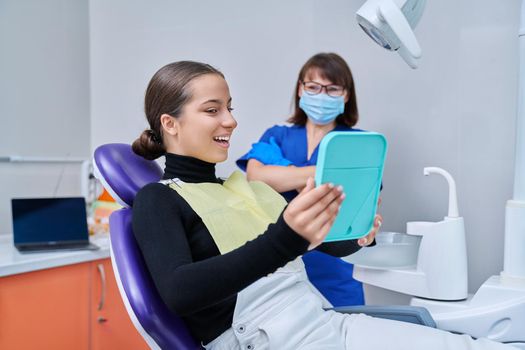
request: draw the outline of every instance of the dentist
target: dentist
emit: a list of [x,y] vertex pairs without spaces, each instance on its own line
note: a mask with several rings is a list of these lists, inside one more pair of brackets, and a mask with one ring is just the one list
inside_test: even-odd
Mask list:
[[[345,60],[335,53],[319,53],[310,58],[300,70],[294,90],[294,113],[288,120],[290,126],[274,126],[265,131],[258,143],[253,144],[250,151],[237,160],[237,165],[246,172],[249,180],[263,181],[282,194],[288,201],[293,199],[306,184],[307,179],[315,176],[315,166],[317,162],[319,144],[324,136],[333,131],[358,132],[362,130],[354,128],[358,121],[358,111],[354,80],[350,69]],[[361,283],[352,278],[353,265],[318,249],[303,256],[309,280],[328,300],[334,306],[364,305],[363,287]],[[363,246],[371,244],[382,220],[381,216],[377,215],[373,228],[368,238],[359,239],[359,244]]]

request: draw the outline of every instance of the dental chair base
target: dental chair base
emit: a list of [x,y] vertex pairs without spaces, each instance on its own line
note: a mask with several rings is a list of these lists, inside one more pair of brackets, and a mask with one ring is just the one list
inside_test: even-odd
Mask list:
[[525,349],[525,279],[515,279],[502,276],[492,276],[484,283],[474,295],[470,295],[467,300],[455,302],[431,300],[415,297],[411,299],[410,305],[424,307],[429,311],[436,322],[437,328],[450,331],[469,334],[474,337],[482,337],[501,342],[513,342],[520,343],[521,348]]

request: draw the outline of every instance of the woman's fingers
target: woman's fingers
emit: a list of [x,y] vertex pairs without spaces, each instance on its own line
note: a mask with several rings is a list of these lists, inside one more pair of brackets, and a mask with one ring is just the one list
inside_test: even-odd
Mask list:
[[366,246],[370,244],[374,241],[376,235],[380,228],[382,224],[382,217],[380,214],[376,214],[374,221],[374,225],[372,229],[366,236],[361,238],[357,241],[360,246]]
[[288,206],[283,214],[285,222],[296,232],[311,243],[310,248],[317,247],[324,239],[334,221],[341,204],[344,198],[341,188],[330,184],[325,184],[318,187],[314,187],[313,179],[308,179],[306,186],[303,190]]
[[330,230],[333,225],[335,221],[336,217],[334,217],[329,220],[330,221],[325,222],[323,226],[320,228],[318,232],[319,232],[321,238],[320,239],[316,241],[316,246],[315,244],[314,248],[323,243],[324,240],[326,236]]
[[[334,211],[338,209],[344,197],[339,189],[332,188],[330,191],[314,203],[309,202],[309,198],[302,198],[303,202],[298,197],[296,203],[290,203],[289,207],[288,207],[290,215],[294,217],[294,221],[297,226],[296,227],[300,230],[308,230],[314,227],[319,228],[330,216],[335,215]],[[305,206],[305,203],[311,203],[311,206]]]
[[320,186],[314,188],[310,188],[308,182],[307,185],[301,194],[301,196],[293,200],[294,204],[294,208],[299,211],[305,211],[310,210],[309,215],[315,216],[320,212],[332,202],[337,196],[341,195],[342,191],[342,187],[336,187],[332,184],[324,184]]
[[304,215],[302,219],[300,217],[299,221],[305,223],[304,231],[310,233],[310,242],[315,243],[314,246],[321,244],[330,230],[339,212],[341,204],[344,198],[343,194],[337,197],[327,206],[320,212],[316,216],[311,216],[307,214],[309,212],[304,212],[303,215]]
[[[330,205],[335,201],[343,202],[344,196],[341,187],[333,188],[323,196],[315,202],[308,208],[303,211],[302,216],[304,216],[308,219],[314,218],[321,214],[325,212]],[[343,196],[343,198],[339,197]]]
[[[340,186],[335,187],[333,184],[326,184],[316,187],[312,178],[308,178],[306,185],[297,197],[291,202],[284,213],[284,218],[288,225],[304,238],[310,242],[309,249],[313,249],[323,242],[333,224],[340,209],[341,204],[345,197]],[[377,233],[381,227],[382,221],[382,216],[378,213],[374,219],[374,226],[368,234],[358,240],[358,244],[362,246],[366,246],[373,242]],[[380,204],[380,198],[377,203]]]
[[[345,195],[341,194],[330,200],[330,202],[326,205],[320,203],[316,204],[316,209],[312,208],[306,211],[302,214],[307,218],[309,218],[308,223],[308,228],[312,230],[320,230],[323,225],[330,220],[335,219],[340,209],[341,204],[344,199]],[[323,201],[332,197],[327,195],[323,199]],[[322,210],[318,210],[320,206],[322,206]]]
[[300,195],[301,195],[312,190],[315,186],[314,178],[308,177],[306,184],[302,189],[299,194]]

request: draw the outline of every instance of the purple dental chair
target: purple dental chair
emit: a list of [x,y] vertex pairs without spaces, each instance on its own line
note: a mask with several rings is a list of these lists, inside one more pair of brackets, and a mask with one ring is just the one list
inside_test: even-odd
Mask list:
[[[128,313],[134,325],[152,349],[164,349],[193,350],[202,348],[192,337],[182,320],[171,312],[163,302],[146,267],[145,262],[133,235],[131,221],[131,209],[136,193],[146,184],[159,181],[163,173],[157,162],[146,160],[133,152],[130,145],[114,143],[102,145],[95,150],[93,159],[94,173],[114,199],[125,208],[113,212],[110,218],[110,235],[111,259],[118,287]],[[435,327],[435,323],[426,309],[417,307],[403,306],[353,306],[335,308],[336,311],[347,313],[365,313],[371,316],[397,320]]]
[[136,155],[128,144],[107,144],[97,148],[94,153],[93,165],[96,178],[100,180],[106,189],[118,203],[125,207],[115,212],[110,216],[110,227],[111,259],[120,293],[132,322],[149,346],[153,349],[170,349],[185,350],[202,349],[200,345],[193,339],[182,320],[168,310],[157,291],[133,235],[131,221],[131,207],[136,194],[147,183],[159,181],[163,172],[156,162],[146,160]]

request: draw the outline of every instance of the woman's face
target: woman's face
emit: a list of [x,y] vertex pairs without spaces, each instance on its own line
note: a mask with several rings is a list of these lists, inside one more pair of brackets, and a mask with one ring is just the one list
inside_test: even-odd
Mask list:
[[197,158],[206,162],[215,163],[221,162],[227,159],[231,135],[237,124],[231,113],[231,98],[228,86],[224,78],[216,74],[207,74],[194,79],[191,83],[189,88],[193,98],[183,107],[181,115],[177,118],[169,117],[173,123],[171,128],[168,123],[163,122],[165,139],[168,135],[167,152]]
[[[335,83],[330,80],[327,79],[322,77],[318,69],[309,69],[306,73],[304,77],[304,82],[307,82],[312,81],[325,86],[332,85],[336,85]],[[298,84],[298,89],[297,93],[300,98],[304,92],[303,90],[303,86],[300,82],[300,84]],[[348,96],[348,92],[345,88],[343,96],[344,98],[344,102],[347,103],[349,98]],[[326,88],[325,88],[320,92],[326,94]]]

